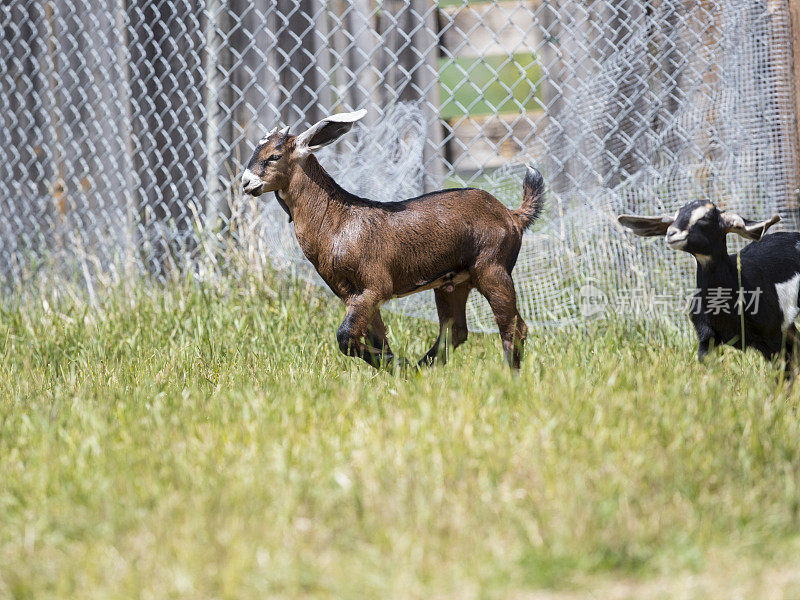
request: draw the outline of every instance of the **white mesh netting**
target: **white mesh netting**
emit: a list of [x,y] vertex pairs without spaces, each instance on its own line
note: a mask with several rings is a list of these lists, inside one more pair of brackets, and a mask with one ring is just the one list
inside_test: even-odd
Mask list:
[[[619,213],[670,214],[690,199],[706,198],[755,219],[780,212],[788,229],[796,226],[795,148],[790,133],[790,52],[788,15],[751,2],[725,2],[710,10],[705,2],[677,17],[670,2],[642,18],[626,18],[624,44],[574,71],[574,77],[562,83],[559,112],[547,120],[528,150],[498,169],[484,170],[471,184],[489,190],[509,207],[519,206],[525,162],[539,167],[550,187],[545,214],[535,229],[526,234],[514,276],[524,317],[532,325],[563,324],[612,313],[684,324],[679,314],[693,286],[694,263],[688,255],[670,251],[662,241],[635,239],[615,223]],[[378,124],[354,129],[352,148],[321,153],[320,161],[346,190],[380,201],[403,199],[423,192],[424,113],[415,104],[396,104]],[[268,209],[264,234],[276,265],[323,285],[298,248],[285,215],[275,206]],[[431,292],[391,302],[390,309],[435,320]],[[490,332],[495,326],[488,303],[474,292],[467,309],[471,329]],[[581,13],[561,23],[575,48],[591,45],[582,17]],[[742,244],[731,239],[732,251]]]
[[[519,206],[525,163],[541,169],[548,187],[544,217],[526,236],[514,274],[523,315],[532,326],[573,323],[602,314],[633,315],[686,326],[679,308],[694,283],[691,257],[670,251],[658,240],[634,239],[615,224],[617,213],[670,213],[686,201],[703,196],[754,219],[780,212],[784,229],[797,227],[798,191],[789,0],[503,0],[484,2],[414,0],[347,2],[336,0],[130,0],[124,3],[82,0],[23,0],[1,8],[0,131],[8,142],[0,146],[0,266],[3,282],[52,281],[50,267],[89,286],[143,273],[161,280],[184,268],[209,278],[226,269],[218,249],[239,244],[254,262],[265,257],[275,266],[319,283],[297,246],[291,226],[275,201],[250,206],[240,195],[236,176],[263,127],[289,123],[295,133],[332,111],[368,108],[368,116],[341,144],[320,154],[321,161],[347,190],[377,200],[397,200],[445,186],[470,185],[485,188],[511,207]],[[435,319],[430,292],[389,304],[391,309]],[[474,293],[467,312],[473,330],[495,329],[487,303]]]

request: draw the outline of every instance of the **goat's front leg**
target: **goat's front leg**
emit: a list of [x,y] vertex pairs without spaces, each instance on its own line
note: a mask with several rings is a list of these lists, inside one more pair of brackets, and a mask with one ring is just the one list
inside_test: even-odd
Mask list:
[[698,337],[698,345],[697,354],[699,362],[703,362],[708,354],[714,347],[716,342],[713,330],[707,320],[707,316],[701,313],[692,314],[692,322]]
[[[345,355],[359,357],[375,368],[381,368],[381,357],[385,355],[388,344],[381,343],[379,347],[373,347],[373,344],[365,344],[363,340],[369,332],[370,342],[380,342],[381,329],[385,339],[385,330],[381,326],[375,332],[375,315],[378,308],[379,300],[377,295],[366,292],[347,301],[347,312],[344,320],[337,331],[337,340],[339,348]],[[372,325],[372,330],[370,333],[370,325]]]
[[697,352],[698,361],[702,363],[705,359],[714,346],[715,341],[714,336],[710,334],[700,338],[699,337]]
[[373,317],[367,331],[366,341],[371,351],[377,351],[384,364],[388,365],[393,363],[397,360],[392,351],[387,336],[385,327],[379,309],[375,309]]

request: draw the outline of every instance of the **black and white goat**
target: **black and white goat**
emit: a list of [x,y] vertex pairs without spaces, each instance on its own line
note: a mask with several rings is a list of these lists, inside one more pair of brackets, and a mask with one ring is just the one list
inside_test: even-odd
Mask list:
[[[765,221],[749,221],[734,213],[720,210],[710,201],[693,201],[680,208],[674,216],[643,217],[624,215],[618,217],[619,223],[641,236],[665,236],[666,242],[671,248],[691,253],[697,261],[697,290],[692,302],[691,318],[698,336],[698,357],[701,361],[714,345],[728,344],[740,349],[751,347],[761,352],[769,360],[785,352],[787,370],[797,356],[800,339],[794,322],[798,314],[798,297],[800,290],[800,232],[779,232],[763,237],[766,230],[780,220],[778,214]],[[725,236],[729,233],[736,233],[755,242],[747,245],[738,255],[728,255]]]

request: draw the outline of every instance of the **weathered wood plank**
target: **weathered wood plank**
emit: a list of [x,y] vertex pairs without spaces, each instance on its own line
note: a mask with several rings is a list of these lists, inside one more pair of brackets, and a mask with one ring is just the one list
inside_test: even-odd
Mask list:
[[[790,166],[794,171],[794,184],[800,183],[800,2],[790,0],[789,8],[792,38],[792,71],[791,75],[792,81],[791,90],[793,98],[794,127],[795,164]],[[800,189],[790,190],[789,204],[795,209],[800,208]]]
[[447,121],[448,128],[452,130],[452,138],[449,142],[452,150],[454,169],[459,172],[498,167],[521,156],[531,156],[541,151],[536,140],[536,132],[543,127],[544,111],[532,111],[524,114],[520,113],[479,116],[451,119]]
[[442,45],[455,55],[463,57],[473,57],[489,55],[505,55],[515,52],[529,52],[542,42],[542,29],[533,13],[541,0],[514,1],[504,0],[496,3],[474,4],[467,6],[454,6],[446,7],[441,10],[442,22]]
[[427,128],[426,143],[423,152],[426,192],[441,188],[445,171],[441,156],[442,130],[438,108],[440,104],[438,79],[439,75],[439,50],[436,33],[436,11],[427,0],[384,0],[380,13],[376,15],[377,31],[383,42],[377,63],[381,72],[379,96],[381,106],[386,107],[397,101],[406,102],[424,98],[420,107],[424,114]]

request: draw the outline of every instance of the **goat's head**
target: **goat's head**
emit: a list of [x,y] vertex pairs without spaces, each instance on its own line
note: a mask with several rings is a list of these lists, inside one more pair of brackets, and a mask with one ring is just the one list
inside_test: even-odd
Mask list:
[[712,202],[705,200],[696,200],[686,204],[679,209],[674,216],[663,216],[643,217],[624,215],[618,217],[618,222],[640,236],[664,236],[670,248],[685,251],[695,255],[713,255],[726,250],[725,237],[728,233],[734,233],[751,240],[760,240],[768,228],[781,220],[779,215],[775,215],[771,219],[763,221],[750,221],[733,212],[719,210]]
[[317,150],[335,141],[350,130],[355,122],[362,118],[367,112],[363,109],[355,112],[335,114],[320,121],[304,132],[296,136],[290,135],[288,127],[282,130],[274,129],[265,135],[258,143],[242,177],[242,186],[245,193],[255,196],[268,192],[282,190],[288,186],[294,167]]

